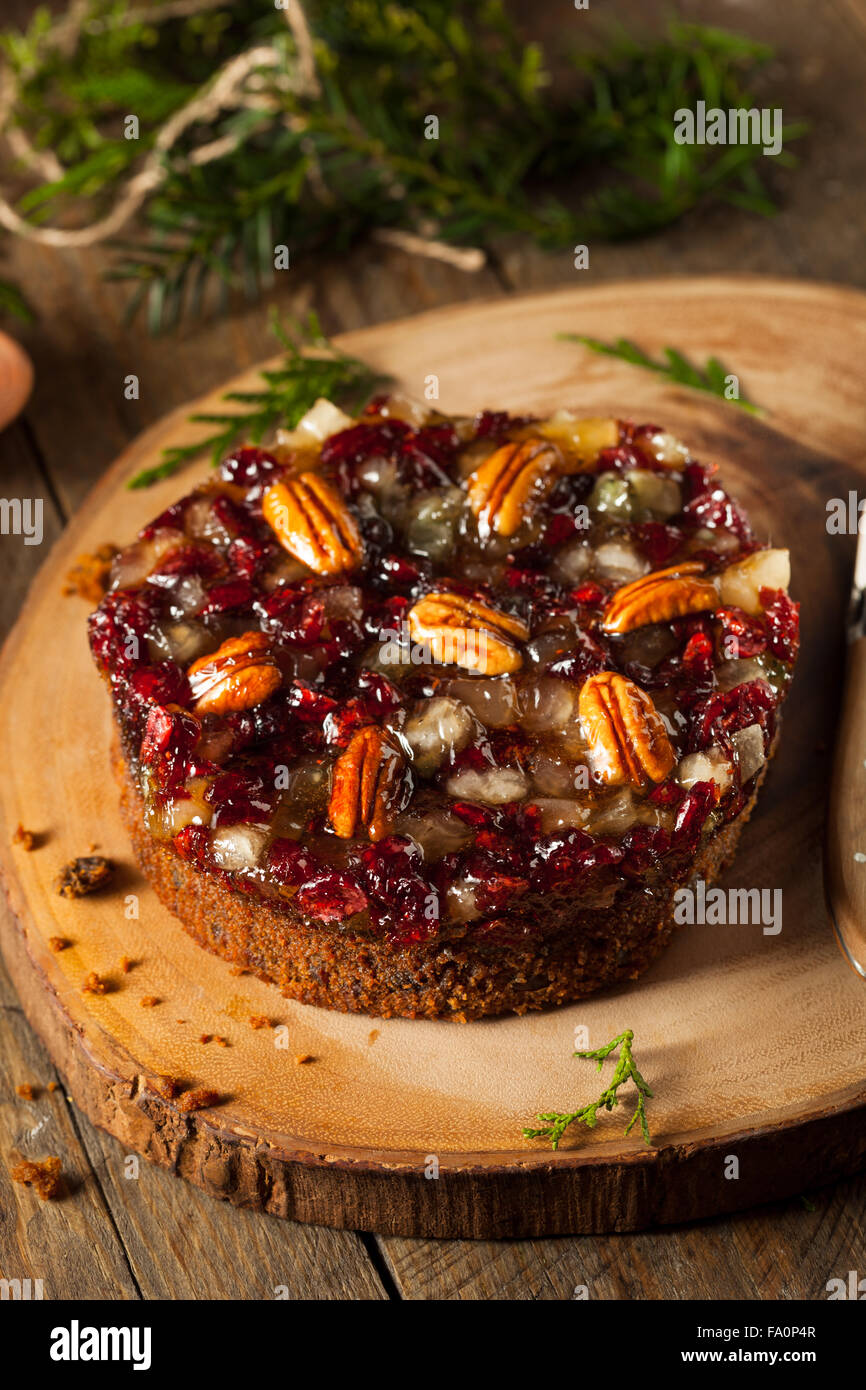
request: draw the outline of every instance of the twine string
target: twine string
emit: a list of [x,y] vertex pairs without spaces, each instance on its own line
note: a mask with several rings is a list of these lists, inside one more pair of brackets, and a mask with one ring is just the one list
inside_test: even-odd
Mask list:
[[[197,123],[210,124],[225,110],[274,110],[274,98],[253,90],[255,76],[284,68],[285,56],[277,45],[259,44],[226,61],[199,91],[163,123],[139,169],[126,180],[109,211],[89,224],[73,229],[32,224],[22,217],[6,197],[0,192],[0,226],[25,240],[57,248],[88,248],[117,235],[170,175],[168,158],[186,131]],[[0,71],[0,137],[5,138],[16,160],[50,182],[60,181],[65,170],[51,151],[37,150],[21,127],[9,125],[22,84],[35,71],[36,59],[19,77],[8,65]],[[300,0],[285,0],[282,10],[295,47],[294,71],[289,73],[285,85],[300,95],[315,99],[321,95],[313,38]],[[379,228],[373,233],[374,239],[413,254],[434,258],[466,271],[479,271],[486,259],[481,248],[454,246],[433,238],[393,228]],[[74,52],[83,32],[101,32],[109,20],[88,18],[89,0],[72,0],[64,15],[43,36],[36,52],[53,51],[68,55]],[[164,5],[139,7],[109,21],[125,25],[185,17],[225,6],[225,0],[168,0]],[[187,164],[200,167],[229,153],[239,145],[242,136],[226,135],[199,146],[187,158]],[[315,169],[320,194],[325,186],[320,170]]]

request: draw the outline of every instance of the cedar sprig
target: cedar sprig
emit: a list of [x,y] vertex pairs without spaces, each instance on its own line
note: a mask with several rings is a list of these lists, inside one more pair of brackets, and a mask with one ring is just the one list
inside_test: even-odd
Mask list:
[[589,336],[571,333],[559,333],[557,338],[567,341],[578,342],[598,354],[609,356],[666,377],[669,381],[715,395],[755,415],[764,414],[763,409],[746,398],[727,395],[727,379],[730,373],[717,357],[709,357],[702,369],[695,366],[677,348],[667,347],[663,348],[664,361],[655,360],[632,342],[622,337],[610,343]]
[[598,1099],[572,1112],[551,1112],[538,1114],[536,1118],[543,1123],[543,1128],[524,1128],[523,1134],[525,1138],[550,1140],[553,1149],[557,1150],[564,1133],[572,1124],[579,1123],[590,1129],[596,1127],[599,1110],[612,1111],[619,1102],[618,1090],[625,1083],[632,1080],[638,1092],[636,1108],[624,1130],[626,1137],[638,1122],[646,1144],[652,1144],[646,1113],[646,1099],[652,1097],[653,1093],[636,1065],[632,1051],[633,1031],[627,1030],[604,1046],[590,1051],[575,1051],[574,1056],[597,1061],[598,1072],[602,1070],[604,1060],[619,1047],[620,1053],[610,1085],[602,1092]]
[[[290,247],[293,267],[321,247],[337,256],[364,236],[403,230],[429,240],[490,249],[502,236],[519,235],[547,249],[658,231],[702,202],[725,202],[759,214],[775,208],[759,146],[676,145],[674,114],[701,99],[724,108],[754,105],[751,83],[772,55],[767,46],[717,29],[673,23],[664,35],[640,40],[608,36],[593,54],[582,48],[568,82],[551,84],[545,50],[516,29],[502,0],[390,0],[300,0],[314,39],[316,91],[301,90],[293,80],[297,54],[282,9],[253,0],[216,0],[192,14],[157,0],[90,0],[76,42],[50,43],[53,19],[40,9],[26,32],[0,32],[0,53],[20,88],[11,118],[34,152],[49,152],[60,165],[47,181],[36,158],[23,172],[29,186],[15,207],[34,224],[87,225],[114,203],[166,121],[236,57],[269,47],[276,60],[257,73],[245,100],[188,130],[164,156],[164,179],[147,197],[138,222],[123,229],[111,273],[131,286],[133,308],[146,307],[151,330],[166,329],[215,301],[224,308],[237,290],[252,299],[275,285],[274,247]],[[789,126],[774,168],[791,162],[788,146],[803,130]],[[123,139],[122,120],[130,112],[140,117],[139,139]],[[439,139],[424,139],[425,120],[433,112],[440,120]]]
[[221,399],[240,408],[218,413],[196,413],[189,420],[212,428],[196,443],[165,448],[159,464],[136,474],[127,486],[136,490],[168,476],[206,451],[215,467],[239,440],[256,444],[278,427],[292,429],[319,397],[324,397],[354,413],[386,378],[361,361],[337,349],[323,334],[317,316],[311,312],[305,321],[283,324],[274,310],[270,326],[284,349],[284,358],[276,368],[261,371],[262,389],[226,392]]

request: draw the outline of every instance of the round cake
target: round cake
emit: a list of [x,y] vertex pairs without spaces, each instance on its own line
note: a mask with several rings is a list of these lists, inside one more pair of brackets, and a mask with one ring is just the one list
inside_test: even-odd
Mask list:
[[206,482],[165,510],[115,559],[109,591],[90,619],[91,651],[112,695],[118,733],[114,761],[135,856],[160,897],[201,944],[309,1004],[385,1016],[469,1018],[560,1004],[644,971],[673,933],[675,894],[699,878],[709,882],[731,857],[773,750],[798,647],[798,606],[790,600],[788,552],[762,546],[709,465],[660,427],[561,411],[543,419],[491,411],[452,419],[395,395],[376,398],[355,421],[324,400],[268,448],[239,447]]

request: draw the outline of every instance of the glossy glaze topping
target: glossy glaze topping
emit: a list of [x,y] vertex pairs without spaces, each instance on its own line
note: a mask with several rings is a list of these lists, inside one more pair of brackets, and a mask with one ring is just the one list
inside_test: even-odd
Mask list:
[[788,599],[788,553],[759,546],[741,509],[685,446],[655,426],[580,419],[566,411],[542,421],[487,411],[473,418],[447,419],[395,397],[378,399],[354,422],[324,401],[269,449],[244,447],[225,460],[216,478],[171,506],[117,557],[110,590],[90,621],[96,663],[110,680],[128,760],[142,790],[149,832],[234,888],[297,906],[307,915],[415,941],[442,932],[504,930],[536,895],[578,895],[592,905],[612,902],[620,884],[687,863],[703,837],[736,814],[766,757],[797,653],[798,607]]

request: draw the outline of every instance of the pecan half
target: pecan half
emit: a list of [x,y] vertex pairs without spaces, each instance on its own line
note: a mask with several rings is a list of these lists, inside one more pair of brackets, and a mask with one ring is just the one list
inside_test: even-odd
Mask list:
[[214,653],[198,659],[189,667],[187,675],[194,700],[194,709],[199,714],[221,714],[249,709],[265,700],[279,687],[282,677],[271,653],[268,636],[260,631],[252,631],[225,641]]
[[633,784],[640,787],[649,780],[657,783],[664,780],[673,768],[676,758],[663,721],[649,696],[635,684],[617,672],[603,671],[589,678],[580,689],[579,712],[583,731],[589,747],[593,769],[601,781],[609,785]]
[[363,554],[363,545],[356,522],[340,494],[317,473],[307,472],[273,484],[264,494],[262,501],[263,514],[283,548],[318,574],[330,575],[357,568]]
[[527,626],[521,619],[493,607],[485,602],[448,591],[432,593],[419,600],[408,613],[409,632],[412,640],[427,645],[435,662],[455,665],[492,676],[516,672],[522,666],[522,657],[513,640],[525,641],[529,634]]
[[352,838],[362,828],[372,841],[378,841],[389,832],[402,789],[405,760],[379,727],[368,725],[358,730],[334,766],[329,811],[331,824],[337,835],[345,839]]
[[558,474],[559,454],[549,441],[534,438],[521,441],[507,443],[491,454],[469,478],[468,491],[470,505],[477,519],[480,535],[486,536],[493,532],[505,537],[513,535],[531,512],[533,503],[550,487]]
[[603,630],[612,633],[626,633],[645,625],[662,622],[716,608],[719,602],[716,586],[710,580],[698,577],[705,571],[701,561],[687,561],[672,567],[652,572],[618,589],[607,604],[602,623]]

